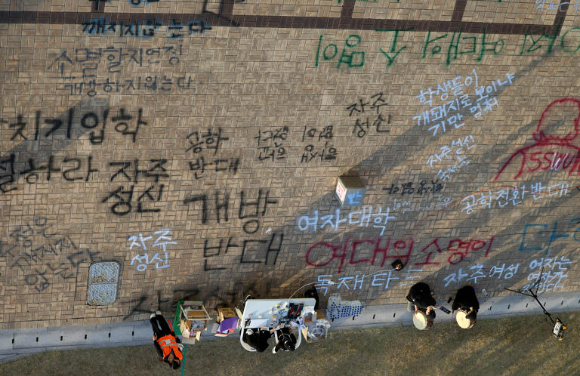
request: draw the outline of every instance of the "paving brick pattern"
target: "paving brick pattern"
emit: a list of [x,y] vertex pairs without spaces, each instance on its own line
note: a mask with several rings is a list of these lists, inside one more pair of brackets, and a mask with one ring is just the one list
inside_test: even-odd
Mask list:
[[[289,296],[302,285],[317,282],[323,301],[333,293],[371,305],[402,303],[410,284],[424,279],[443,297],[467,282],[495,297],[505,294],[504,287],[521,288],[536,280],[543,266],[541,290],[548,292],[578,292],[580,281],[576,261],[580,238],[578,142],[578,80],[575,75],[580,45],[579,17],[573,7],[537,9],[535,2],[456,1],[372,2],[334,1],[241,2],[165,1],[130,6],[130,0],[47,2],[0,1],[0,324],[0,329],[115,323],[142,319],[159,307],[168,312],[179,298],[204,299],[209,308],[233,304],[247,294],[265,297]],[[94,261],[118,261],[121,266],[117,302],[104,307],[87,305],[88,269]],[[359,206],[341,207],[333,191],[340,175],[360,175],[367,191]],[[402,271],[393,272],[389,264],[398,257],[408,264]],[[444,83],[461,75],[462,92]],[[472,194],[475,206],[466,208]]]

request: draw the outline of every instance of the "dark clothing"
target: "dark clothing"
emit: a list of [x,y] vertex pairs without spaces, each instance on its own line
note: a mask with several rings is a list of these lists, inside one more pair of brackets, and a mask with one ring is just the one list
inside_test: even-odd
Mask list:
[[278,339],[275,349],[277,353],[280,350],[293,351],[297,342],[295,335],[287,328],[282,328],[277,331]]
[[[170,328],[165,318],[161,315],[157,315],[150,319],[150,320],[154,334],[158,339],[162,337],[167,335],[171,335],[175,337],[177,343],[181,343],[181,341]],[[165,362],[169,362],[166,359],[168,356],[164,359],[163,357],[163,353],[159,344],[157,341],[154,341],[154,346],[158,354],[159,358],[163,359]]]
[[408,294],[406,299],[421,309],[426,309],[430,306],[434,306],[436,303],[435,299],[432,297],[430,287],[426,283],[420,282],[411,287]]
[[263,352],[269,347],[268,340],[272,335],[269,330],[249,329],[252,330],[252,334],[248,334],[248,330],[245,330],[243,334],[243,341],[253,348],[258,352]]
[[454,311],[460,309],[469,311],[470,307],[474,307],[473,308],[476,313],[480,308],[473,286],[465,286],[460,288],[457,293],[454,301],[452,305],[452,310]]
[[[430,306],[434,306],[436,303],[435,299],[432,297],[430,287],[426,283],[420,282],[411,287],[407,296],[407,300],[415,305],[422,310],[426,310]],[[432,319],[435,319],[436,315],[435,310],[431,310],[427,316]]]

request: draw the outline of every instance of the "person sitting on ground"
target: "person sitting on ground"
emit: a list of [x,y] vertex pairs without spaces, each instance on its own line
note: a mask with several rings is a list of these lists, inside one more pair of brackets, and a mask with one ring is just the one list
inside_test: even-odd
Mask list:
[[171,368],[176,369],[180,368],[183,357],[182,351],[183,347],[179,338],[175,334],[165,318],[162,315],[160,311],[156,311],[156,313],[150,315],[150,320],[154,333],[153,338],[154,344],[161,362],[162,361],[168,363]]
[[289,328],[282,328],[281,329],[279,325],[276,329],[277,331],[278,341],[276,345],[273,350],[273,354],[276,354],[279,350],[290,351],[295,351],[297,340],[294,334],[290,330]]
[[468,329],[472,328],[476,321],[479,308],[479,303],[476,296],[474,288],[471,286],[464,286],[458,290],[454,301],[452,305],[452,311],[458,310],[456,316],[456,320],[459,326],[464,329]]
[[268,330],[264,327],[257,329],[246,329],[243,334],[243,341],[258,352],[263,352],[267,349],[269,345],[268,341],[271,336],[272,338],[273,332],[277,329],[272,329]]
[[411,287],[406,298],[408,301],[406,310],[411,311],[414,304],[413,316],[417,316],[417,319],[422,318],[419,320],[413,320],[424,323],[423,325],[414,324],[418,329],[427,330],[433,325],[434,320],[436,317],[435,309],[439,307],[435,306],[436,302],[432,295],[430,288],[426,283],[420,282]]

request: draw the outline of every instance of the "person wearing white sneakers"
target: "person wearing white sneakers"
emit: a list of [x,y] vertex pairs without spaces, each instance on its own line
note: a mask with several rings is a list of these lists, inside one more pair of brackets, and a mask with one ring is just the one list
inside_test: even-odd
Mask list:
[[168,363],[172,369],[179,369],[181,365],[181,361],[183,358],[182,350],[183,346],[180,339],[176,336],[167,320],[163,317],[160,311],[157,311],[149,317],[154,332],[153,337],[154,345],[160,358],[159,360]]

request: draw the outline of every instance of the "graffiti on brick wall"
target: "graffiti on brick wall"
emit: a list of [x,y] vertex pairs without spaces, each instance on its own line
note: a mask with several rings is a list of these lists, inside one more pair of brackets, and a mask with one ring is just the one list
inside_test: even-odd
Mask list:
[[395,194],[399,194],[402,196],[408,195],[411,196],[422,196],[430,194],[434,194],[439,192],[443,190],[444,186],[437,180],[428,182],[427,180],[423,179],[419,184],[415,185],[413,181],[409,182],[397,184],[392,183],[390,187],[384,187],[382,191],[386,191],[390,195]]
[[109,20],[105,17],[99,17],[90,20],[82,22],[81,26],[83,27],[82,31],[88,35],[95,36],[113,36],[122,37],[151,38],[159,35],[162,29],[166,29],[163,34],[166,38],[175,39],[183,38],[186,35],[194,35],[205,34],[205,30],[212,30],[212,26],[202,19],[197,19],[189,20],[184,22],[174,19],[167,23],[157,19],[152,19],[136,21],[127,23],[122,21],[115,21]]
[[424,270],[420,269],[406,269],[406,273],[402,275],[392,270],[388,270],[383,272],[375,273],[369,275],[359,274],[352,276],[335,277],[332,275],[318,275],[317,282],[314,286],[326,296],[329,291],[343,292],[356,291],[356,290],[365,291],[373,289],[387,290],[398,282],[400,286],[412,285],[422,278],[421,274]]
[[52,231],[53,225],[49,223],[47,218],[40,216],[35,216],[32,220],[21,226],[16,227],[9,235],[9,242],[0,241],[0,257],[12,258],[11,268],[19,270],[24,276],[24,281],[26,285],[33,287],[36,292],[42,292],[49,288],[52,284],[59,280],[66,281],[72,280],[76,282],[77,268],[82,263],[91,263],[100,252],[91,252],[90,248],[77,246],[69,235],[63,235]]
[[[97,77],[98,68],[104,69],[109,73],[121,73],[123,67],[129,67],[133,68],[142,67],[154,67],[167,63],[171,66],[175,66],[180,63],[180,59],[183,53],[183,49],[181,44],[175,45],[166,45],[161,47],[149,48],[116,48],[112,46],[103,48],[85,48],[65,49],[59,50],[59,55],[53,59],[47,69],[58,74],[52,78],[66,79],[70,80],[78,78],[89,79]],[[75,69],[81,71],[75,73]]]
[[515,180],[525,175],[536,175],[544,171],[566,172],[570,176],[580,176],[580,148],[575,140],[579,134],[580,111],[580,100],[573,98],[564,98],[552,101],[542,113],[533,135],[534,143],[519,149],[510,157],[500,169],[494,179],[495,182],[511,164],[518,169],[514,176],[505,176]]
[[572,263],[572,261],[562,256],[558,259],[557,257],[551,258],[542,258],[529,261],[528,268],[529,273],[527,279],[529,283],[523,287],[524,289],[537,288],[539,293],[553,291],[564,288],[563,287],[564,280],[569,276],[566,272]]
[[338,231],[340,224],[349,225],[357,225],[360,227],[367,227],[372,224],[373,228],[381,229],[382,236],[389,221],[395,220],[395,216],[391,214],[390,207],[379,207],[374,210],[372,206],[363,206],[357,209],[352,209],[348,214],[342,213],[340,208],[337,208],[334,213],[326,215],[319,216],[319,211],[315,210],[313,215],[308,215],[300,216],[297,221],[299,231],[310,231],[315,232],[323,229],[327,227],[334,231]]
[[[460,128],[464,126],[462,110],[469,110],[472,116],[477,119],[499,107],[496,94],[499,88],[512,85],[514,77],[512,73],[505,73],[506,81],[499,79],[492,81],[490,85],[484,86],[479,86],[476,70],[474,68],[472,76],[463,77],[459,75],[453,79],[439,84],[435,91],[430,87],[425,91],[421,90],[420,94],[416,96],[421,104],[433,106],[433,94],[444,102],[444,104],[432,107],[428,111],[424,111],[419,115],[413,117],[417,122],[417,126],[427,127],[431,131],[433,136],[447,132],[448,130]],[[466,89],[473,85],[476,97],[474,104]],[[452,90],[454,99],[447,101]]]
[[[116,35],[117,29],[122,37],[129,36],[150,38],[156,35],[156,31],[162,26],[167,26],[167,34],[169,38],[181,38],[186,34],[204,34],[206,30],[212,30],[211,25],[202,19],[184,20],[173,19],[167,24],[162,21],[155,19],[142,20],[134,23],[125,23],[117,21],[108,21],[106,18],[102,17],[83,23],[83,30],[90,34],[105,34],[102,30],[105,26],[111,28],[108,32]],[[209,14],[218,18],[228,21],[231,26],[237,27],[240,24],[227,16],[224,11],[227,5],[221,0],[218,2],[212,1],[212,5],[217,5],[217,12],[208,10],[208,6],[209,0],[203,0],[201,14]],[[146,7],[161,2],[158,0],[123,0],[136,7]],[[98,11],[104,11],[104,5],[112,0],[87,0],[93,4],[93,10]],[[231,0],[230,4],[243,2],[246,0]]]
[[272,232],[269,240],[261,239],[251,239],[237,240],[231,236],[227,239],[205,239],[203,249],[204,271],[219,270],[223,270],[228,269],[224,266],[233,264],[231,260],[233,255],[240,254],[239,264],[262,264],[271,266],[276,265],[277,260],[282,248],[284,237],[283,233]]
[[445,47],[445,43],[448,42],[445,62],[448,65],[462,55],[467,55],[474,56],[476,62],[480,62],[486,54],[499,55],[503,50],[505,46],[505,41],[499,37],[497,41],[492,41],[488,40],[489,36],[484,28],[482,34],[474,36],[462,36],[463,32],[452,32],[451,39],[447,39],[449,35],[448,33],[438,36],[432,36],[431,30],[427,34],[426,39],[422,49],[422,59],[440,54]]
[[[566,272],[573,261],[561,255],[560,257],[535,259],[530,261],[527,269],[523,271],[528,273],[527,278],[528,284],[522,288],[528,289],[533,286],[538,288],[538,293],[553,291],[563,288],[564,280],[569,276]],[[493,266],[488,269],[485,265],[480,263],[472,266],[464,271],[461,267],[455,272],[451,273],[444,277],[445,287],[452,284],[476,284],[483,280],[488,281],[489,279],[502,280],[510,280],[517,274],[520,268],[520,263],[507,265],[504,263]]]
[[[47,163],[38,163],[39,158],[29,158],[24,165],[15,163],[16,157],[14,153],[6,157],[0,157],[0,192],[7,193],[19,189],[13,185],[19,178],[23,178],[27,184],[35,184],[41,181],[49,181],[56,176],[61,177],[66,181],[71,182],[79,180],[89,181],[92,180],[93,174],[99,171],[93,165],[93,157],[66,157],[62,158],[49,155]],[[15,168],[19,164],[23,169]]]
[[[360,46],[362,39],[361,35],[356,34],[350,34],[339,47],[334,43],[327,43],[323,46],[323,41],[324,35],[320,35],[315,58],[315,67],[319,66],[321,62],[331,61],[332,65],[336,63],[336,68],[346,67],[347,68],[363,68],[367,52],[363,50]],[[377,32],[386,33],[393,32],[393,39],[388,47],[385,44],[385,49],[379,48],[381,54],[387,67],[391,66],[402,51],[409,46],[403,46],[397,49],[397,44],[400,34],[413,30],[411,29],[400,30],[377,30]]]
[[[342,66],[350,68],[359,68],[364,67],[366,52],[353,50],[355,48],[361,43],[361,37],[356,34],[352,34],[345,39],[340,55],[336,60],[336,68],[340,68]],[[339,48],[335,43],[330,43],[325,46],[322,46],[324,35],[320,35],[315,60],[315,67],[319,67],[321,57],[323,61],[330,61],[335,59],[339,53]]]
[[[473,68],[473,75],[464,77],[460,75],[451,80],[438,84],[435,90],[430,87],[426,90],[420,90],[420,94],[415,97],[421,105],[431,106],[430,110],[422,112],[420,115],[413,116],[413,120],[417,120],[417,126],[427,126],[433,121],[441,120],[449,114],[449,119],[447,119],[447,126],[452,125],[456,128],[460,128],[465,124],[460,121],[464,119],[459,112],[464,108],[468,108],[470,105],[467,89],[471,86],[478,87],[478,78],[476,70]],[[445,103],[442,105],[433,107],[433,95]],[[433,135],[436,134],[441,124],[428,128],[434,131]],[[442,132],[446,132],[445,119],[442,123]],[[455,99],[448,101],[451,91]]]
[[471,266],[464,272],[462,267],[455,272],[451,273],[444,277],[445,287],[451,284],[477,284],[479,281],[487,279],[506,280],[511,280],[518,271],[520,265],[519,263],[507,265],[503,263],[500,265],[492,266],[488,271],[483,264],[478,264]]
[[[336,272],[340,274],[345,266],[363,264],[383,267],[388,260],[401,259],[404,264],[408,264],[416,241],[412,238],[405,240],[395,240],[390,237],[386,238],[380,237],[376,239],[353,240],[349,238],[341,244],[334,244],[326,242],[318,242],[309,247],[305,255],[305,260],[308,265],[316,268],[325,267],[331,264],[338,264]],[[435,238],[422,248],[417,256],[425,260],[420,262],[414,262],[413,265],[440,265],[441,263],[434,260],[447,258],[446,263],[452,265],[460,264],[468,255],[475,253],[479,255],[483,254],[483,258],[488,258],[494,239],[493,235],[489,240],[469,239],[450,239],[445,247],[441,247],[439,243],[445,244],[444,240]]]
[[[161,211],[161,207],[155,207],[155,203],[161,201],[165,185],[159,182],[162,179],[167,179],[169,176],[165,167],[167,159],[152,159],[143,163],[138,159],[127,161],[113,161],[108,164],[115,169],[110,178],[111,182],[116,181],[120,185],[113,189],[100,201],[109,205],[112,213],[118,216],[124,216],[134,211],[140,213],[156,213]],[[138,167],[141,163],[141,169]]]
[[383,93],[379,92],[371,96],[367,99],[363,99],[359,98],[356,102],[350,105],[345,108],[349,115],[349,122],[353,122],[354,120],[352,134],[359,138],[363,138],[372,131],[377,134],[389,132],[389,126],[391,118],[391,114],[385,114],[382,108],[388,105],[388,104],[383,97]]
[[439,211],[444,209],[452,203],[451,198],[440,195],[433,195],[433,197],[425,196],[421,196],[421,200],[419,201],[402,200],[395,198],[391,206],[395,212],[399,213],[412,212],[428,212]]
[[563,242],[567,244],[571,242],[580,242],[580,227],[574,229],[573,227],[579,223],[580,218],[574,218],[567,223],[572,224],[571,229],[561,229],[567,225],[560,224],[560,230],[558,230],[558,222],[554,221],[552,225],[544,224],[525,224],[519,250],[522,251],[543,251],[545,248],[545,254],[548,255],[550,248],[556,240],[560,239],[560,242]]
[[439,169],[437,173],[437,178],[446,181],[450,179],[451,175],[469,164],[466,153],[477,145],[472,135],[470,135],[452,141],[451,145],[445,145],[439,148],[439,152],[432,155],[428,158],[427,163],[431,168],[436,168],[439,164],[452,165],[446,168],[444,167]]
[[71,108],[63,115],[56,118],[42,116],[42,111],[36,111],[34,115],[25,117],[21,114],[17,115],[16,119],[8,120],[1,117],[0,124],[6,124],[8,129],[12,131],[11,141],[29,140],[34,141],[52,140],[57,138],[72,139],[75,131],[89,132],[89,140],[92,145],[102,145],[105,139],[105,128],[109,125],[113,127],[115,131],[130,138],[134,144],[140,127],[150,124],[142,118],[142,109],[140,108],[136,117],[127,112],[125,108],[120,108],[113,117],[112,111],[108,108],[104,109],[102,113],[92,111],[81,111],[78,115],[75,108]]
[[195,131],[186,136],[189,143],[185,153],[191,153],[197,159],[188,162],[190,171],[193,171],[195,179],[198,180],[207,177],[206,172],[225,173],[236,175],[240,164],[240,158],[220,158],[216,157],[222,143],[230,139],[227,137],[223,137],[221,128],[209,129],[206,131]]
[[535,201],[555,197],[562,197],[568,194],[569,183],[559,183],[550,185],[546,187],[540,182],[529,184],[529,189],[526,189],[526,185],[497,189],[492,192],[491,190],[470,195],[461,200],[466,205],[460,210],[469,215],[475,210],[498,208],[503,208],[507,206],[519,206],[525,199]]
[[[500,38],[496,41],[490,41],[490,37],[484,30],[482,34],[467,36],[462,36],[463,32],[454,32],[449,40],[449,33],[436,36],[429,30],[421,50],[421,59],[430,58],[440,54],[446,47],[446,57],[445,62],[447,66],[463,55],[470,55],[475,57],[475,61],[480,62],[485,55],[499,55],[503,50],[506,41]],[[329,62],[337,68],[362,68],[366,62],[367,51],[363,48],[364,42],[359,34],[351,34],[339,45],[324,41],[324,35],[320,35],[316,50],[314,67],[318,67],[322,62]],[[385,48],[379,47],[378,52],[387,68],[393,64],[402,51],[406,50],[409,46],[401,42],[401,37],[408,32],[412,32],[413,28],[403,30],[376,30],[380,33],[393,33],[393,37],[390,43],[385,43]]]
[[153,92],[168,93],[174,90],[180,92],[195,89],[191,75],[186,75],[174,78],[166,75],[160,76],[151,76],[147,75],[128,79],[93,79],[64,84],[63,88],[69,91],[70,95],[80,95],[85,94],[91,98],[99,94],[122,93],[130,93],[137,91],[153,93]]
[[[269,240],[261,239],[237,239],[233,237],[213,239],[204,239],[204,271],[227,269],[224,265],[233,265],[232,259],[239,256],[239,264],[254,264],[275,265],[283,244],[284,237],[283,233],[272,232]],[[230,208],[235,209],[230,203],[231,199],[229,192],[222,192],[214,191],[212,196],[205,193],[189,196],[184,201],[184,205],[190,205],[191,210],[198,215],[202,225],[213,223],[219,224],[229,222],[232,217]],[[239,200],[234,200],[237,205],[236,216],[242,223],[242,228],[245,234],[256,235],[261,226],[261,221],[266,215],[269,208],[277,204],[279,200],[271,199],[269,190],[265,191],[258,189],[256,197],[251,198],[248,192],[242,190],[239,194]]]
[[130,5],[137,7],[142,5],[146,6],[152,4],[160,3],[160,0],[127,0]]
[[572,0],[568,2],[557,3],[550,1],[546,8],[545,4],[547,4],[547,0],[535,0],[536,6],[535,10],[539,11],[550,10],[556,10],[563,13],[567,12],[571,13],[571,9],[575,9],[574,13],[577,13],[580,2]]
[[[134,266],[137,271],[145,272],[149,266],[154,264],[156,269],[161,269],[168,268],[169,266],[168,246],[179,244],[174,241],[173,242],[170,234],[171,230],[167,229],[164,229],[150,233],[153,236],[145,236],[141,233],[128,237],[129,247],[129,256],[132,256],[130,265]],[[136,251],[138,253],[133,256]]]
[[430,156],[429,157],[426,163],[431,168],[436,168],[437,165],[443,162],[449,161],[456,162],[454,161],[461,162],[460,156],[464,155],[466,150],[467,151],[477,146],[476,142],[472,135],[468,135],[463,138],[459,138],[452,141],[451,145],[445,145],[440,147],[438,152]]
[[[520,268],[520,263],[513,263],[509,264],[503,263],[488,267],[481,263],[465,268],[460,268],[456,271],[443,277],[444,287],[451,285],[475,284],[490,280],[503,281],[509,281],[520,272],[528,272],[527,279],[530,283],[523,287],[529,289],[540,280],[536,286],[539,293],[553,291],[563,288],[564,280],[568,277],[567,270],[572,263],[568,258],[561,256],[553,258],[542,258],[529,261],[527,270]],[[386,291],[397,286],[401,287],[413,285],[423,278],[423,269],[407,269],[405,274],[392,270],[388,270],[370,274],[359,274],[348,276],[335,276],[331,274],[319,275],[314,286],[325,296],[329,293],[347,293],[375,289]]]
[[288,136],[289,128],[286,126],[264,131],[258,129],[258,136],[254,138],[257,140],[257,147],[259,154],[257,158],[259,161],[272,160],[283,160],[287,158],[287,153],[285,144]]
[[[369,51],[364,47],[366,42],[359,34],[351,34],[343,42],[327,42],[324,34],[320,35],[316,48],[314,60],[314,67],[326,64],[338,69],[363,68],[367,62],[367,56],[380,56],[380,61],[385,63],[386,68],[391,67],[402,53],[411,53],[415,56],[420,56],[421,60],[428,59],[444,60],[444,64],[449,65],[464,55],[471,56],[477,62],[481,62],[485,56],[498,56],[506,50],[506,41],[498,35],[489,35],[484,28],[481,34],[469,34],[462,32],[444,33],[432,31],[428,31],[422,44],[420,50],[412,51],[412,47],[402,40],[406,33],[416,33],[412,28],[406,29],[376,30],[376,32],[392,35],[392,39],[376,51]],[[553,35],[543,34],[543,30],[525,34],[521,43],[520,55],[531,54],[547,54],[551,53],[558,39],[563,51],[570,54],[576,54],[580,49],[580,44],[577,38],[580,31],[580,27],[572,27],[560,35]]]
[[[267,214],[268,208],[278,203],[278,200],[272,199],[269,190],[265,191],[259,188],[255,199],[251,198],[249,193],[243,190],[239,192],[239,197],[237,215],[238,219],[244,221],[242,228],[246,234],[256,234],[261,225],[260,220]],[[201,194],[191,195],[184,200],[184,205],[190,205],[200,203],[201,208],[197,211],[202,224],[208,224],[209,221],[214,221],[218,224],[230,221],[230,193],[214,191],[212,196],[205,193]],[[211,213],[215,213],[215,216],[210,216]]]
[[337,157],[337,149],[333,144],[333,125],[319,128],[305,126],[303,131],[302,142],[311,142],[303,148],[303,152],[300,163],[308,163],[314,160],[326,161],[335,160]]
[[[148,75],[132,77],[118,77],[124,68],[129,66],[133,68],[146,67],[157,67],[166,63],[172,66],[176,66],[180,63],[183,49],[181,44],[150,48],[117,48],[112,46],[103,48],[89,48],[65,49],[58,51],[58,56],[52,60],[47,70],[54,74],[51,79],[59,80],[62,84],[62,88],[66,90],[71,94],[86,95],[92,98],[99,94],[124,93],[131,93],[137,91],[168,93],[195,90],[196,84],[190,75],[185,74],[176,76],[166,75]],[[98,69],[104,70],[115,77],[97,78]]]
[[[322,127],[304,126],[302,134],[302,142],[308,143],[303,149],[300,158],[300,163],[308,164],[312,161],[328,162],[336,160],[338,151],[333,142],[334,130],[333,125]],[[269,160],[274,161],[281,161],[288,158],[287,145],[288,143],[289,127],[285,126],[269,129],[271,130],[258,130],[258,135],[253,138],[257,140],[257,154],[256,159],[261,162]]]

